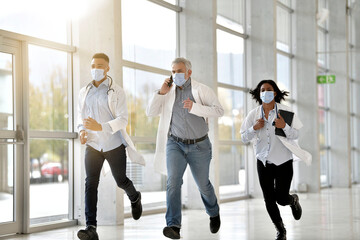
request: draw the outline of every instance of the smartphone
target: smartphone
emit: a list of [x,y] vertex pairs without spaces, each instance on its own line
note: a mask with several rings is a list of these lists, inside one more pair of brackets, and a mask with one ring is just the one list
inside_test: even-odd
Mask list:
[[168,87],[171,87],[173,82],[173,79],[171,74],[170,78],[170,82],[168,83]]

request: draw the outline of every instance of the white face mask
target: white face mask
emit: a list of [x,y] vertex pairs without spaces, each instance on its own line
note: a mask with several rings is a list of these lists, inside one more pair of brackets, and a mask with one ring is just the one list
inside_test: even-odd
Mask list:
[[261,92],[260,97],[262,101],[262,102],[269,103],[274,99],[274,92],[272,91],[263,91],[265,92]]
[[100,81],[105,78],[104,71],[104,69],[98,69],[94,68],[96,69],[91,69],[91,73],[93,80],[98,81]]
[[174,73],[173,76],[173,80],[176,85],[181,87],[186,81],[185,77],[185,73]]

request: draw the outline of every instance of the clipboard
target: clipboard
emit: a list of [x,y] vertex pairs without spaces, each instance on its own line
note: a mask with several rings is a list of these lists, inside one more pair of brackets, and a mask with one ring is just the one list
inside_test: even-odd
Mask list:
[[[291,126],[293,119],[294,113],[292,112],[280,109],[279,108],[278,112],[282,117],[286,123],[290,126]],[[275,128],[275,135],[277,135],[281,136],[286,137],[286,135],[282,128]]]

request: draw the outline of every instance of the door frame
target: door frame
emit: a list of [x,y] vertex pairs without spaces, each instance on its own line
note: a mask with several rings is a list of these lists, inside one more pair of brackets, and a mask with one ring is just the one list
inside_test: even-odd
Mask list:
[[24,152],[25,140],[17,140],[17,128],[24,129],[23,112],[23,75],[22,71],[23,67],[22,65],[23,61],[22,56],[21,42],[20,41],[0,36],[0,52],[12,54],[13,58],[13,103],[14,125],[15,130],[7,130],[1,131],[2,139],[13,139],[15,148],[14,155],[14,193],[13,191],[14,201],[13,210],[14,222],[0,223],[0,235],[23,232],[24,223],[24,202],[25,198],[23,185],[24,181],[24,168],[19,167],[24,163]]
[[[6,52],[14,54],[14,72],[16,84],[14,88],[16,92],[14,99],[14,113],[17,117],[14,124],[20,126],[24,136],[22,145],[17,144],[16,153],[16,176],[14,180],[14,185],[17,191],[17,197],[14,205],[16,222],[6,223],[4,224],[0,223],[0,236],[9,234],[24,233],[30,233],[49,230],[57,228],[74,226],[79,223],[75,218],[73,209],[74,209],[73,165],[69,166],[70,195],[69,196],[69,214],[71,219],[35,225],[30,225],[30,176],[29,178],[30,164],[28,160],[30,157],[30,146],[29,141],[31,133],[29,126],[29,96],[29,72],[28,48],[29,44],[37,45],[43,47],[64,51],[70,53],[69,61],[72,65],[72,54],[76,51],[76,47],[50,41],[16,33],[0,29],[0,51]],[[71,132],[63,134],[69,139],[76,139],[78,134],[73,132],[73,122],[71,119]],[[16,136],[16,131],[0,131],[0,133],[6,132],[6,136]],[[68,87],[72,90],[73,85],[71,83]],[[72,100],[72,91],[68,99]],[[70,152],[73,160],[73,148]],[[72,78],[72,72],[68,77]],[[75,108],[72,103],[72,109]],[[71,117],[73,116],[71,111]]]

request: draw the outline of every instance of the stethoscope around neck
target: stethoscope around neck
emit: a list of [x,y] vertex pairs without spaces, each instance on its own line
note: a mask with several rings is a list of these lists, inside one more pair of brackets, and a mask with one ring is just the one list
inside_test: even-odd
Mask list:
[[[111,90],[112,91],[114,92],[114,89],[112,88],[113,80],[111,76],[107,75],[107,79],[109,79],[108,89],[107,92],[107,96]],[[90,90],[93,86],[93,84],[95,80],[92,81],[87,85],[86,90],[89,86],[90,88]]]

